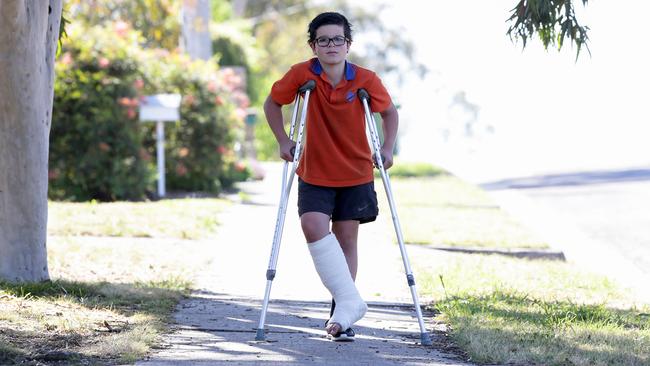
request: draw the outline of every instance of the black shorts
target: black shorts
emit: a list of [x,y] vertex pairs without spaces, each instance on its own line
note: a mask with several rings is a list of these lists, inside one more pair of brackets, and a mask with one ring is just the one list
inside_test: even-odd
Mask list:
[[314,185],[308,183],[299,178],[298,183],[298,212],[300,216],[307,212],[319,212],[330,216],[333,222],[347,220],[358,220],[361,224],[374,221],[378,213],[377,197],[374,188],[374,182],[354,186],[342,187],[329,187]]

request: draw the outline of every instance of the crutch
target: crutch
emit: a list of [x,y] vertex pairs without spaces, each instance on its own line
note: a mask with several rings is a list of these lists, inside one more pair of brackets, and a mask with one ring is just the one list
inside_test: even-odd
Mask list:
[[282,183],[280,201],[278,208],[275,230],[269,264],[266,274],[266,284],[265,295],[256,336],[256,341],[265,341],[265,336],[264,325],[269,301],[272,282],[275,277],[279,251],[283,230],[289,195],[302,150],[302,142],[309,98],[311,92],[315,87],[316,84],[314,80],[310,80],[298,89],[294,102],[289,138],[293,140],[298,112],[300,108],[300,97],[304,92],[304,101],[301,113],[300,122],[297,133],[295,150],[292,150],[293,154],[292,168],[287,179],[288,163],[286,160],[283,167]]
[[369,108],[370,98],[368,92],[364,89],[358,89],[358,95],[364,107],[366,123],[371,139],[375,163],[380,172],[388,200],[404,266],[408,285],[409,285],[419,323],[421,334],[421,344],[427,346],[431,346],[432,342],[428,332],[426,331],[415,285],[415,279],[410,267],[410,264],[404,243],[401,228],[396,209],[391,187],[389,176],[383,165],[383,158],[380,153],[380,147],[375,119]]

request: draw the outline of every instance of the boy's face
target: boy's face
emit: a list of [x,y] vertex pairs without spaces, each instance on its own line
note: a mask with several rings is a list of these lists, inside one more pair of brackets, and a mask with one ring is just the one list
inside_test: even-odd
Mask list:
[[331,24],[333,25],[323,25],[316,30],[316,34],[315,41],[310,45],[313,51],[321,63],[328,64],[337,64],[345,61],[347,54],[349,50],[350,44],[344,35],[344,26]]

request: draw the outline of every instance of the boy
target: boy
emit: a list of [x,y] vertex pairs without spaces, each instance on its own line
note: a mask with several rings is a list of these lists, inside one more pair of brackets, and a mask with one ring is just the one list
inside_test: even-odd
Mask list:
[[264,105],[266,118],[279,144],[281,159],[293,162],[292,149],[296,144],[285,133],[281,107],[292,102],[299,87],[311,79],[316,81],[316,88],[312,91],[307,113],[305,146],[298,169],[298,209],[302,228],[316,269],[322,281],[333,297],[331,314],[326,326],[327,336],[336,341],[353,339],[354,331],[349,327],[365,315],[367,308],[354,283],[357,270],[357,241],[359,224],[374,221],[378,213],[377,200],[373,182],[373,163],[365,132],[365,112],[356,92],[361,88],[366,89],[371,99],[370,107],[372,112],[379,112],[383,120],[384,141],[381,152],[386,170],[393,164],[393,151],[398,125],[398,114],[386,90],[374,72],[349,63],[346,59],[352,41],[351,26],[347,19],[339,13],[327,12],[315,17],[308,26],[308,43],[316,58],[295,65],[274,85]]

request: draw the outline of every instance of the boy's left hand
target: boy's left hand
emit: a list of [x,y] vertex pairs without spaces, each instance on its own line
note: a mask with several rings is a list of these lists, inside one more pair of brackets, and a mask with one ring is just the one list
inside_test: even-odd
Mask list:
[[382,147],[380,150],[380,154],[383,162],[384,169],[387,170],[393,165],[393,156],[392,149],[390,149]]

